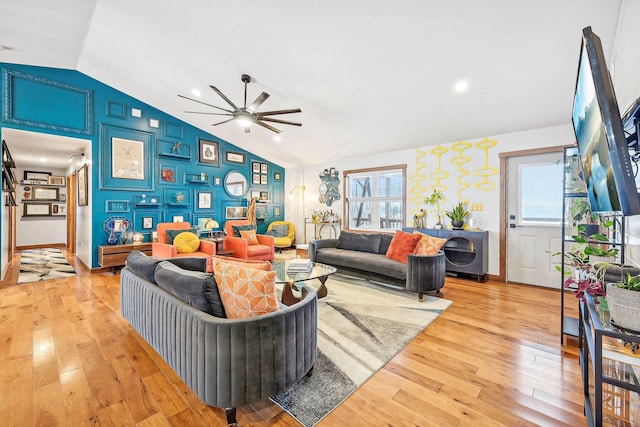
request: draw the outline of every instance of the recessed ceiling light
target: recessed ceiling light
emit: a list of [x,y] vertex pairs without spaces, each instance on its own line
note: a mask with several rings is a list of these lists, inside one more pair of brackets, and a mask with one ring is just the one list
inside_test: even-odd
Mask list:
[[274,141],[279,142],[282,140],[280,135],[277,135],[273,137]]
[[458,92],[463,92],[467,90],[469,86],[469,84],[467,81],[461,80],[455,84],[454,89]]
[[201,91],[197,89],[192,89],[192,94],[196,97],[201,97]]
[[47,162],[47,159],[43,157],[41,157],[39,158],[40,162],[45,163]]

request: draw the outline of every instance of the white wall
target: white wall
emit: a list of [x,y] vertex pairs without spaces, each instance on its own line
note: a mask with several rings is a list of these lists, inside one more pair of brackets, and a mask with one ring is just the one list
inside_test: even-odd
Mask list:
[[[440,185],[446,187],[444,191],[446,199],[443,207],[447,208],[459,200],[467,201],[471,204],[480,203],[484,204],[484,210],[471,212],[471,218],[482,218],[489,233],[489,274],[498,275],[500,263],[499,256],[499,203],[500,199],[499,180],[499,153],[537,148],[568,145],[575,141],[571,124],[566,125],[487,137],[496,144],[486,151],[477,147],[484,138],[445,144],[438,146],[423,146],[412,150],[391,151],[387,153],[337,161],[327,164],[318,164],[286,169],[285,192],[289,192],[297,185],[301,185],[303,180],[306,187],[303,213],[300,193],[296,191],[286,199],[286,219],[293,222],[297,230],[296,241],[302,244],[304,227],[303,218],[309,216],[311,211],[331,209],[343,216],[343,199],[329,207],[318,202],[319,173],[326,168],[334,167],[340,171],[366,168],[402,164],[407,164],[407,209],[406,226],[411,226],[414,212],[420,208],[428,208],[422,202],[425,196],[431,192],[436,178],[431,175],[438,167],[438,156],[432,151],[447,151],[439,158],[440,170],[449,175],[440,181]],[[487,178],[488,185],[475,185],[482,182],[483,177],[475,172],[488,168],[495,168]],[[310,225],[307,231],[307,240],[313,240],[313,230]],[[435,223],[435,215],[429,214],[428,225]],[[459,164],[460,152],[467,162]],[[459,168],[470,171],[469,175],[460,172]],[[469,184],[469,189],[464,189],[464,183]],[[570,121],[570,112],[566,118]]]
[[[84,163],[88,163],[88,185],[89,191],[88,196],[89,202],[89,206],[76,206],[76,256],[87,266],[91,269],[92,263],[92,200],[93,196],[92,185],[93,185],[92,172],[93,165],[90,160],[92,157],[90,143],[85,149],[85,157],[75,157],[73,162],[67,170],[67,174],[73,173],[81,168]],[[77,182],[76,184],[76,196],[77,194]]]

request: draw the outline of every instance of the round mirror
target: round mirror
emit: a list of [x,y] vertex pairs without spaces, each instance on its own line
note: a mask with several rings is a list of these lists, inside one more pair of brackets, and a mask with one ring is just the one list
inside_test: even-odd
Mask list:
[[248,189],[247,182],[246,178],[240,173],[236,171],[232,171],[227,174],[225,178],[224,184],[225,190],[230,196],[239,197],[244,196]]

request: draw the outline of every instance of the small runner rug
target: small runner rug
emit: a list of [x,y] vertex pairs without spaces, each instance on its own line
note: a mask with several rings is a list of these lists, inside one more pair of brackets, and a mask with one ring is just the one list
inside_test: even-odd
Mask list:
[[[446,309],[452,302],[441,298],[425,296],[423,302],[418,301],[417,294],[397,290],[346,276],[335,274],[327,279],[328,296],[318,301],[318,355],[312,376],[304,378],[295,385],[271,399],[305,426],[313,426],[336,407],[410,342]],[[320,284],[316,279],[309,282],[314,288]]]
[[20,271],[18,279],[19,284],[24,283],[54,279],[66,277],[75,276],[76,272],[59,249],[55,248],[46,248],[42,249],[33,249],[23,250],[20,263]]

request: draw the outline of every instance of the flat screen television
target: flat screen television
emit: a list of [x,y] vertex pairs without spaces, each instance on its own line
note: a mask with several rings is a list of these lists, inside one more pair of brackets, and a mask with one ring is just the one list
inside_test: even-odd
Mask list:
[[631,161],[612,81],[608,72],[600,38],[592,32],[591,27],[585,27],[583,31],[583,36],[574,99],[572,120],[580,154],[583,174],[592,211],[601,213],[610,212],[621,212],[625,215],[634,215],[640,213],[640,203]]

